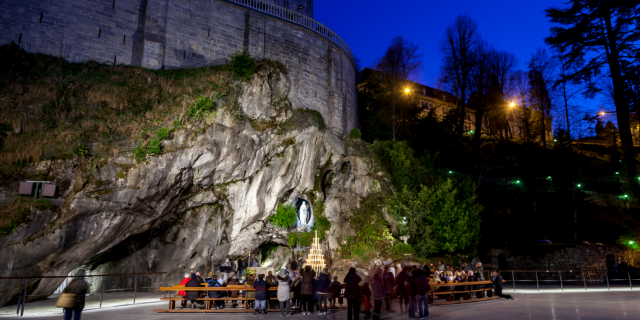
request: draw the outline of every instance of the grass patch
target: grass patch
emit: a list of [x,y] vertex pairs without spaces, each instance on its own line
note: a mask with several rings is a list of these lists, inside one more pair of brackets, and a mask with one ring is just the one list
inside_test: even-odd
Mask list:
[[21,225],[30,221],[29,217],[30,215],[30,207],[40,211],[55,209],[52,203],[45,199],[39,199],[35,201],[28,199],[18,199],[8,205],[0,206],[0,235],[8,234],[16,230]]
[[356,128],[355,128],[350,131],[349,136],[350,139],[361,139],[362,134],[360,130]]
[[171,129],[167,128],[160,128],[155,131],[157,138],[161,140],[165,140],[169,138],[171,131]]

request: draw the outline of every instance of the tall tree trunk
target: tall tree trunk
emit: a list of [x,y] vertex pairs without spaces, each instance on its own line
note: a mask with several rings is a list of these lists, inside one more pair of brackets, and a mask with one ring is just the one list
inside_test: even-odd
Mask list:
[[606,28],[606,38],[607,54],[614,92],[614,101],[616,108],[616,112],[622,149],[624,154],[625,162],[627,169],[628,181],[635,196],[639,195],[638,177],[637,172],[635,154],[630,126],[630,116],[628,103],[624,94],[624,89],[625,85],[619,64],[619,54],[612,28],[610,15],[606,14],[604,17]]

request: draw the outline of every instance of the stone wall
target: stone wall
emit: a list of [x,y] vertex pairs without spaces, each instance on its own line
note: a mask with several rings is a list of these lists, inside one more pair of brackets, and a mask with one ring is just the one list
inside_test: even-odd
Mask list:
[[[298,25],[222,0],[44,0],[4,0],[0,6],[0,46],[14,41],[27,51],[59,56],[73,62],[92,60],[105,63],[140,65],[152,69],[168,69],[198,67],[227,63],[233,54],[246,51],[258,59],[265,58],[280,61],[287,67],[291,89],[285,93],[295,107],[320,111],[332,133],[342,136],[357,125],[356,74],[351,55],[320,34]],[[312,16],[313,0],[283,0],[288,7],[302,5],[312,11],[305,13]]]
[[613,246],[573,246],[550,245],[546,246],[536,246],[526,254],[513,253],[505,249],[492,249],[491,251],[493,266],[496,269],[511,270],[581,270],[590,269],[607,270],[626,269],[627,267],[636,268],[640,267],[640,254],[636,251],[623,249]]

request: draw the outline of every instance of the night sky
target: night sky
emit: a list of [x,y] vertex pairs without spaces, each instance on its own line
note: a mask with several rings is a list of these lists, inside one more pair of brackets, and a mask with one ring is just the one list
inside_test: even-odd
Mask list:
[[[376,58],[382,56],[394,36],[401,35],[419,46],[419,52],[423,54],[424,69],[414,80],[436,88],[441,59],[439,44],[447,27],[460,14],[467,14],[478,23],[482,37],[497,49],[513,52],[518,58],[519,68],[526,71],[526,65],[534,51],[540,47],[548,49],[543,40],[548,36],[551,25],[543,11],[551,6],[564,7],[564,0],[542,0],[508,1],[499,0],[485,1],[470,0],[464,1],[441,1],[407,0],[403,1],[363,0],[314,0],[314,18],[333,30],[348,44],[355,56],[360,58],[363,67],[370,67]],[[582,101],[580,102],[596,110],[601,99]]]

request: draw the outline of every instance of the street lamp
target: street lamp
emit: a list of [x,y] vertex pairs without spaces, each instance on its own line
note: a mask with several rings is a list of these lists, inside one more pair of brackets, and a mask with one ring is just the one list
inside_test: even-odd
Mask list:
[[410,89],[409,88],[405,88],[404,92],[405,90],[405,93],[409,93],[410,91]]

